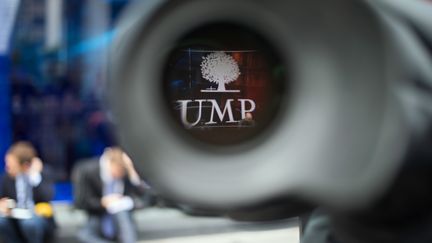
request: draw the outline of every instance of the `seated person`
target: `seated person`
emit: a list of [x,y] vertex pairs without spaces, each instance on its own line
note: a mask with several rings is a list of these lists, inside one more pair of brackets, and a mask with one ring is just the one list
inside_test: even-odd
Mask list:
[[106,242],[108,240],[126,243],[137,241],[135,226],[130,213],[133,209],[140,208],[144,206],[143,196],[146,189],[146,185],[140,178],[134,167],[130,158],[118,147],[106,148],[100,159],[96,159],[78,164],[73,173],[74,193],[75,206],[86,211],[89,218],[87,225],[78,233],[78,237],[81,242]]
[[2,178],[0,184],[0,237],[8,243],[18,243],[22,242],[35,243],[42,243],[47,234],[51,233],[54,226],[54,222],[52,216],[52,209],[49,202],[53,198],[54,190],[53,183],[42,174],[43,166],[41,160],[36,157],[36,151],[30,143],[24,142],[17,142],[10,147],[5,156],[6,165],[5,167],[6,173]]

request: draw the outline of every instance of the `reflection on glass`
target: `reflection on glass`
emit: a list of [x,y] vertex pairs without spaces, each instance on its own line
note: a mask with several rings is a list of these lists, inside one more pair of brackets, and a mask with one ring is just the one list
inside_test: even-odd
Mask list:
[[228,145],[250,140],[271,123],[279,107],[280,100],[285,90],[284,84],[285,78],[281,61],[267,42],[254,33],[246,29],[235,26],[222,24],[215,24],[200,29],[189,34],[179,42],[170,54],[164,74],[164,87],[170,110],[178,124],[195,138],[211,144]]

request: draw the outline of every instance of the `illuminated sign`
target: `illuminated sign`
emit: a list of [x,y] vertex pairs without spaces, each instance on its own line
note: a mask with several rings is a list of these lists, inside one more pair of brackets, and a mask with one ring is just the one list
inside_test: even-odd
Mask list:
[[[251,99],[226,99],[223,109],[217,99],[178,100],[176,101],[180,106],[180,115],[182,123],[185,127],[190,128],[196,126],[201,122],[203,126],[218,125],[219,127],[224,124],[234,124],[239,123],[246,118],[246,112],[252,113],[256,107],[255,101]],[[200,66],[201,68],[202,78],[216,84],[217,88],[211,87],[200,91],[203,93],[240,93],[240,90],[227,90],[225,86],[227,84],[237,80],[241,74],[239,68],[237,61],[230,55],[222,51],[217,51],[204,56]],[[194,122],[188,121],[188,106],[197,107],[198,111]],[[202,113],[203,107],[210,107],[211,112],[208,121],[203,121]],[[235,120],[233,112],[233,107],[240,106],[240,120]],[[238,102],[239,104],[233,104],[233,102]]]
[[[279,108],[279,102],[285,89],[284,84],[285,75],[281,67],[281,61],[267,43],[251,32],[242,28],[215,25],[192,33],[183,39],[170,55],[164,74],[164,87],[170,111],[178,124],[195,138],[213,144],[224,145],[234,144],[249,140],[258,134],[272,122]],[[190,46],[183,43],[197,43]]]

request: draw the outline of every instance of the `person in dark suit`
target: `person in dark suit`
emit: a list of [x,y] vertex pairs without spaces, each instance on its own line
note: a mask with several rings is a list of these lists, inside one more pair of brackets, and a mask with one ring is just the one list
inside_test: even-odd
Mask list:
[[8,243],[18,243],[22,242],[35,243],[42,243],[47,234],[49,234],[54,225],[52,218],[52,209],[49,203],[52,199],[54,194],[54,186],[51,180],[47,179],[42,171],[43,167],[42,161],[36,157],[36,152],[33,146],[27,142],[17,142],[10,147],[5,156],[6,168],[6,174],[2,176],[0,184],[0,236]]
[[136,242],[136,234],[135,225],[131,217],[132,210],[144,207],[143,196],[147,188],[146,184],[142,181],[137,173],[131,160],[122,149],[115,147],[110,147],[105,149],[104,153],[100,158],[78,164],[73,171],[74,195],[74,203],[77,208],[85,210],[88,215],[88,220],[87,224],[78,234],[78,239],[82,242],[100,242],[115,241],[125,243]]

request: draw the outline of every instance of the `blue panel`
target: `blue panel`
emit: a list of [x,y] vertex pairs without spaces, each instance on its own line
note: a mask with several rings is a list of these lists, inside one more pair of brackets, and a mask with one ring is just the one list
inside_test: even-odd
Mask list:
[[10,94],[10,87],[9,74],[10,76],[9,67],[9,58],[6,56],[0,56],[0,171],[4,171],[4,155],[9,146],[11,142],[11,127]]
[[73,184],[65,182],[67,183],[56,183],[55,186],[55,197],[53,201],[60,202],[68,203],[72,203],[73,199],[73,190],[72,185]]

